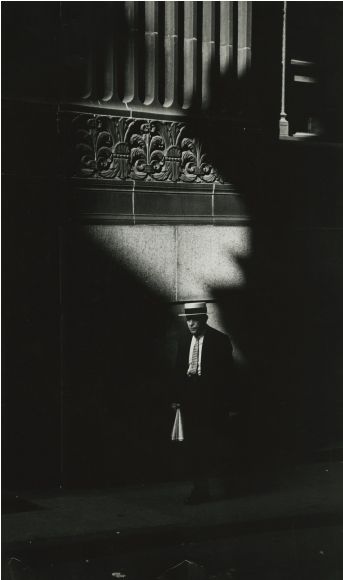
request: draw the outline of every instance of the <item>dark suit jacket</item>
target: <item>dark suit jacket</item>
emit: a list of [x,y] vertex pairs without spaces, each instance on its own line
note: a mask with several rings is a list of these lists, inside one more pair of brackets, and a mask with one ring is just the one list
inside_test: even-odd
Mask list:
[[181,412],[184,422],[185,434],[190,433],[198,437],[203,436],[222,430],[228,417],[230,397],[233,387],[233,367],[232,346],[229,337],[207,325],[202,348],[201,369],[201,376],[193,378],[187,377],[189,353],[192,336],[187,329],[184,335],[179,339],[173,383],[174,387],[174,401],[181,403]]

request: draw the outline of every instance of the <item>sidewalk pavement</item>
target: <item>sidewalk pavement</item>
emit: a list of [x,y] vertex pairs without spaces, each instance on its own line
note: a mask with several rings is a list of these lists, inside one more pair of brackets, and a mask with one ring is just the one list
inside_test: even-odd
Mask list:
[[195,506],[184,505],[183,499],[189,493],[190,483],[178,482],[128,486],[102,490],[82,491],[67,491],[61,490],[49,493],[17,493],[18,510],[27,509],[3,514],[3,550],[7,554],[58,547],[80,543],[91,545],[95,540],[129,549],[131,541],[136,547],[138,542],[149,543],[178,541],[186,541],[190,538],[210,538],[234,535],[261,530],[286,529],[320,525],[341,525],[343,521],[343,462],[305,464],[291,467],[279,479],[274,478],[268,490],[259,490],[224,498],[217,480],[211,480],[213,498],[211,502]]

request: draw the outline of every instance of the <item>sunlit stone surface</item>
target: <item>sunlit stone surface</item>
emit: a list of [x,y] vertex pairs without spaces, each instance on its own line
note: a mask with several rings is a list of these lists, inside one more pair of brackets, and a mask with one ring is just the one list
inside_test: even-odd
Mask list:
[[191,300],[195,298],[208,299],[213,298],[213,288],[218,286],[227,288],[240,286],[244,284],[244,276],[237,259],[248,255],[250,235],[249,228],[243,227],[184,226],[178,228],[178,282],[177,286],[178,300]]
[[164,295],[166,299],[171,300],[175,299],[176,293],[176,275],[175,234],[173,226],[149,226],[89,226],[89,233],[92,239],[112,254],[115,260],[119,260],[120,263],[134,274],[151,289],[160,295]]
[[220,287],[230,288],[244,285],[244,275],[239,262],[240,258],[248,257],[250,249],[250,231],[248,227],[206,226],[160,226],[151,225],[125,226],[89,226],[88,232],[91,238],[112,253],[113,257],[135,274],[154,291],[171,301],[183,301],[197,299],[213,299],[213,288]]

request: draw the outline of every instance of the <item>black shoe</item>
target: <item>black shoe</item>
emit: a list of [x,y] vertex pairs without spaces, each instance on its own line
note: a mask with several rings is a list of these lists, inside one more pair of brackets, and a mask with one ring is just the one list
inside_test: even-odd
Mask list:
[[210,500],[210,495],[208,491],[202,491],[194,490],[184,501],[185,505],[197,505],[203,503],[209,502]]

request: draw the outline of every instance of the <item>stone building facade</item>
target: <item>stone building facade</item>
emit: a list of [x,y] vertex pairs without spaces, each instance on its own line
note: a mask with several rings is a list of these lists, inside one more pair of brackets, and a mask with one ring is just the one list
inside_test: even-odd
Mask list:
[[[170,2],[28,3],[15,10],[15,3],[5,5],[4,98],[4,133],[5,269],[7,356],[5,385],[8,485],[62,485],[136,479],[140,477],[169,477],[165,378],[173,357],[174,318],[186,300],[207,300],[213,324],[232,336],[238,371],[241,449],[251,454],[251,428],[266,453],[300,448],[305,451],[338,441],[342,403],[338,387],[341,367],[337,359],[339,341],[337,316],[342,279],[336,264],[342,251],[342,232],[339,164],[342,131],[340,99],[342,84],[337,71],[342,58],[338,32],[342,13],[338,3],[320,4],[309,13],[303,3],[265,2]],[[332,421],[316,429],[323,405]],[[333,48],[326,31],[331,29],[337,63],[332,63]],[[132,347],[132,333],[139,332],[139,345]],[[280,116],[289,123],[285,131],[280,129]],[[289,430],[289,416],[296,428]]]

